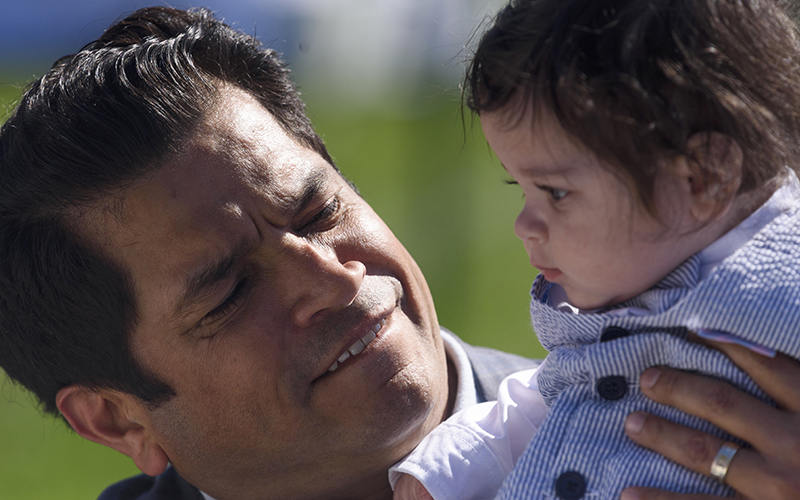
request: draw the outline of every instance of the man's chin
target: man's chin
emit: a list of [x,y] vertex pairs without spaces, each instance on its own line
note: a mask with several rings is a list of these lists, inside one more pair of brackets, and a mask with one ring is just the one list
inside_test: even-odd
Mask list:
[[390,364],[396,362],[395,371],[376,399],[369,404],[372,409],[370,430],[364,437],[377,443],[383,442],[387,450],[391,449],[389,466],[410,452],[423,438],[446,418],[449,394],[448,373],[446,358],[443,346],[437,330],[435,337],[422,340],[416,333],[400,337],[388,352],[397,356],[387,356],[383,361]]

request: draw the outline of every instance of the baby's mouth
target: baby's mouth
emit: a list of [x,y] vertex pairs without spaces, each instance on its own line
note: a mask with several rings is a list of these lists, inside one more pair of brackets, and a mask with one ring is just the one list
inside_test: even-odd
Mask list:
[[337,370],[341,363],[345,362],[349,357],[359,355],[376,337],[378,333],[386,323],[385,319],[382,318],[373,326],[370,331],[361,338],[357,340],[341,354],[335,362],[328,368],[328,372],[333,372]]

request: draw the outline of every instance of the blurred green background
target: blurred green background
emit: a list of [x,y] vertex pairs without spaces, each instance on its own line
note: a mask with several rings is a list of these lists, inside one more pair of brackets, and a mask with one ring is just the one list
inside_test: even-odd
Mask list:
[[[454,85],[421,81],[384,92],[382,97],[366,104],[332,96],[325,84],[297,77],[311,117],[342,171],[359,186],[362,194],[414,256],[426,276],[436,302],[440,323],[470,342],[540,358],[545,354],[531,332],[527,310],[529,286],[536,272],[529,266],[522,244],[513,236],[512,223],[523,202],[517,186],[505,186],[506,174],[488,148],[478,125],[466,111],[461,115],[458,89]],[[76,437],[59,419],[43,416],[27,393],[4,378],[0,370],[0,500],[55,499],[94,499],[106,485],[138,472],[127,457]],[[44,70],[45,66],[36,70],[0,74],[0,117],[4,120],[25,84]]]

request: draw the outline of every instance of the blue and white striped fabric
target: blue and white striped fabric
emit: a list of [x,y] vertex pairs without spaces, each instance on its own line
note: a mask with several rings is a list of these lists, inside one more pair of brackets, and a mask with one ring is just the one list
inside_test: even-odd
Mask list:
[[[621,306],[647,308],[653,315],[621,317],[607,314],[576,315],[560,312],[542,303],[549,285],[541,276],[533,283],[531,311],[539,340],[550,352],[537,382],[550,408],[549,415],[504,484],[498,499],[523,499],[590,498],[594,500],[616,500],[623,488],[634,485],[649,486],[680,492],[732,495],[732,490],[711,479],[690,471],[632,443],[624,434],[623,420],[633,411],[645,411],[735,442],[733,437],[699,419],[655,403],[643,396],[637,384],[641,373],[650,366],[663,365],[699,372],[726,380],[762,400],[769,401],[750,378],[720,353],[686,341],[687,331],[702,328],[726,332],[740,338],[800,358],[800,213],[796,208],[777,217],[701,282],[699,257],[690,258],[652,289]],[[600,396],[597,383],[608,377],[623,377],[628,389],[622,397],[613,401]],[[627,329],[632,335],[601,342],[600,335],[609,325]],[[565,493],[562,480],[567,473],[579,487]]]

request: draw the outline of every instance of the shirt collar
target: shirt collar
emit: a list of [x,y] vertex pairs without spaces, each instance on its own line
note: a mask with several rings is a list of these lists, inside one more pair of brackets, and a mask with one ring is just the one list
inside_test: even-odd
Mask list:
[[718,264],[738,250],[771,221],[779,215],[786,212],[800,203],[800,183],[794,172],[789,170],[786,180],[782,184],[767,201],[739,224],[699,253],[700,261],[700,279],[705,278]]
[[442,328],[441,335],[445,348],[446,355],[455,367],[458,379],[457,392],[453,412],[454,413],[463,409],[477,404],[477,394],[474,379],[474,375],[471,363],[466,352],[461,345],[450,332]]

